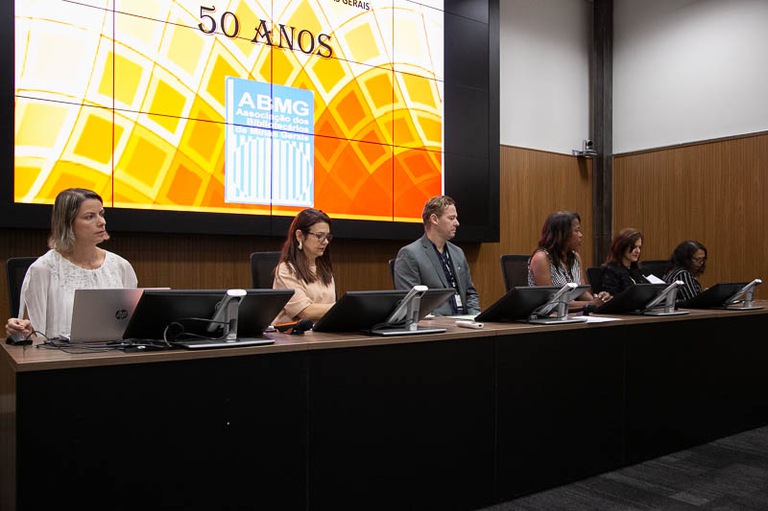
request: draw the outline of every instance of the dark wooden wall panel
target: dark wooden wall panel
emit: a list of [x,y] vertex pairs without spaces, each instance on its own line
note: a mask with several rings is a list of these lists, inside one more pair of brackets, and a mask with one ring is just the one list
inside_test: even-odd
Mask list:
[[[756,277],[768,279],[768,221],[768,166],[768,133],[753,135],[617,156],[613,166],[613,231],[632,225],[644,232],[642,259],[666,259],[679,242],[686,239],[697,239],[707,246],[709,257],[707,269],[701,280],[707,286],[724,281],[749,280]],[[765,289],[758,288],[758,296],[765,296]]]

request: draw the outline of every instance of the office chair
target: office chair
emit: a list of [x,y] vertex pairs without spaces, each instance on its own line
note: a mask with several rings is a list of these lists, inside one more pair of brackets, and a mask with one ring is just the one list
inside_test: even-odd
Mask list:
[[393,286],[395,286],[395,277],[394,270],[395,260],[397,260],[393,258],[388,260],[388,262],[391,278],[392,278]]
[[531,255],[523,254],[504,254],[500,256],[500,261],[505,287],[507,292],[517,286],[528,286],[528,260]]
[[589,282],[593,294],[597,294],[603,290],[602,285],[602,281],[605,270],[604,266],[596,266],[592,267],[588,267],[586,270],[587,279]]
[[264,252],[253,252],[250,256],[252,283],[253,288],[257,288],[265,289],[272,288],[274,277],[274,271],[279,261],[281,253],[280,251],[266,251]]
[[17,316],[20,308],[20,294],[23,281],[29,267],[38,257],[13,257],[6,260],[6,264],[7,278],[9,294],[10,312],[11,316]]
[[652,274],[662,280],[664,276],[670,265],[669,260],[664,260],[654,260],[640,261],[639,265],[641,273],[645,276]]

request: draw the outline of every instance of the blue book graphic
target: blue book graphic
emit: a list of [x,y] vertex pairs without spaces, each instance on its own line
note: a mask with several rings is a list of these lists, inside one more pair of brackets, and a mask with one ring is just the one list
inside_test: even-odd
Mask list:
[[314,99],[312,91],[229,77],[226,80],[226,105],[225,202],[234,203],[312,207],[314,203]]

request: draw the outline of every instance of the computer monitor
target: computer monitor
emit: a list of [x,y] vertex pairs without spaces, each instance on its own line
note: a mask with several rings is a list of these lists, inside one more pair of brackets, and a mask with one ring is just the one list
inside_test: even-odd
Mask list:
[[719,283],[705,290],[700,294],[680,303],[680,307],[695,309],[720,308],[729,308],[742,310],[747,308],[763,308],[751,305],[751,298],[747,307],[734,303],[741,298],[746,306],[747,298],[744,297],[749,293],[754,293],[754,287],[762,282],[759,278],[749,282],[739,282]]
[[661,293],[669,288],[670,284],[664,283],[643,283],[630,286],[615,296],[609,301],[595,309],[595,313],[600,314],[640,314],[647,310],[649,304],[653,302]]
[[[385,323],[409,292],[404,290],[366,290],[364,291],[347,291],[322,318],[315,323],[312,331],[321,332],[351,332],[364,331],[369,333],[374,326]],[[426,290],[421,296],[418,319],[423,319],[449,298],[455,292],[450,288],[432,288]]]
[[[445,332],[446,328],[424,327],[419,327],[418,322],[426,316],[427,311],[431,311],[451,297],[456,292],[451,288],[443,288],[430,290],[427,286],[417,285],[412,288],[383,322],[376,325],[372,328],[363,330],[364,333],[386,336]],[[422,308],[422,300],[425,300]]]
[[[189,290],[169,289],[171,290],[145,290],[123,335],[124,339],[146,339],[169,340],[169,335],[173,338],[177,338],[183,333],[185,337],[198,336],[202,338],[225,338],[228,331],[224,329],[210,328],[220,302],[226,297],[229,290],[223,289]],[[238,311],[237,336],[243,338],[253,338],[262,337],[264,332],[293,294],[293,289],[247,289],[240,298]]]
[[557,317],[547,317],[557,310],[559,304],[566,304],[588,290],[591,286],[571,284],[566,286],[519,286],[513,288],[475,318],[476,322],[503,322],[520,321],[542,323],[558,323],[580,321],[585,321],[587,318],[568,318],[566,313],[561,312],[565,309],[561,307]]
[[429,288],[421,297],[421,299],[418,319],[422,320],[440,306],[455,294],[455,290],[452,288]]

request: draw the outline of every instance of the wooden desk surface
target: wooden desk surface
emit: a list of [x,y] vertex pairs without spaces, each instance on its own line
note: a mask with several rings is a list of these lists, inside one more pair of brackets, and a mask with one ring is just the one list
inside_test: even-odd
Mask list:
[[275,340],[275,344],[263,346],[226,348],[219,349],[154,351],[139,353],[125,353],[120,350],[99,351],[92,353],[68,353],[62,350],[42,348],[40,341],[28,346],[14,346],[3,343],[0,349],[0,371],[22,372],[95,366],[126,365],[132,364],[216,358],[322,349],[346,348],[466,339],[562,330],[590,329],[632,324],[686,321],[705,318],[740,315],[768,314],[768,300],[759,300],[754,303],[764,308],[746,311],[726,310],[690,310],[689,314],[664,316],[618,315],[595,315],[591,318],[613,318],[617,320],[604,322],[592,321],[554,325],[531,324],[522,322],[502,323],[485,322],[483,329],[469,329],[456,326],[454,318],[440,317],[420,322],[421,327],[446,328],[445,333],[392,336],[370,336],[354,332],[342,333],[308,332],[302,335],[290,335],[278,333],[269,333],[264,335]]

